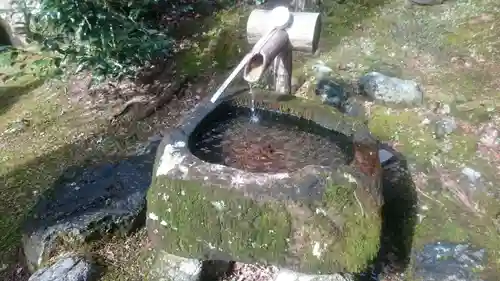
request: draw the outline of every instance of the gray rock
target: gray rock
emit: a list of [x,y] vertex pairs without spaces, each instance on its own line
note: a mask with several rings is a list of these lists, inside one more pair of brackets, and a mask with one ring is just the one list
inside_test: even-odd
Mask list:
[[498,145],[500,144],[500,130],[493,123],[489,123],[484,125],[483,125],[480,130],[481,131],[480,136],[480,143],[485,146],[488,147],[494,148]]
[[315,91],[316,95],[320,97],[323,102],[334,107],[340,108],[347,98],[346,94],[342,86],[331,79],[324,78],[318,80]]
[[457,281],[480,281],[481,279],[474,274],[474,270],[482,269],[486,256],[484,249],[473,249],[469,244],[459,244],[444,242],[431,243],[424,246],[423,250],[416,255],[415,270],[415,276],[417,280],[428,281],[440,281],[444,280]]
[[454,118],[450,117],[446,117],[441,119],[436,122],[436,126],[435,133],[436,137],[440,138],[450,134],[457,129],[457,124]]
[[115,164],[107,164],[92,168],[77,168],[64,174],[56,183],[49,196],[43,196],[33,209],[23,228],[23,247],[29,268],[33,271],[44,262],[46,255],[54,249],[56,238],[61,237],[67,240],[82,242],[98,238],[109,233],[127,234],[145,222],[145,196],[151,180],[151,174],[154,158],[154,152],[138,156],[132,157]]
[[464,167],[462,170],[462,174],[466,176],[468,180],[472,183],[476,183],[481,177],[481,173],[469,167]]
[[423,93],[416,81],[399,79],[400,78],[390,77],[377,72],[371,72],[360,78],[359,83],[361,90],[368,96],[373,99],[390,103],[414,105],[420,105],[423,101]]
[[202,273],[202,261],[195,259],[191,259],[183,258],[178,256],[172,255],[163,251],[158,251],[154,253],[152,264],[149,268],[150,272],[149,273],[151,280],[155,280],[184,281],[195,281],[200,280]]
[[61,257],[57,262],[50,266],[42,268],[37,271],[30,277],[28,281],[87,281],[96,280],[98,271],[96,265],[82,257],[70,254],[68,254]]

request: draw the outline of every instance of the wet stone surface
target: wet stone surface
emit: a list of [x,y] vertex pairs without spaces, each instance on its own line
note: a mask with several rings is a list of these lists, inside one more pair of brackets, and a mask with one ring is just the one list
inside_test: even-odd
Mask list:
[[45,267],[38,270],[29,278],[29,281],[93,281],[98,280],[98,269],[96,265],[82,257],[70,254],[67,254],[60,257],[55,263],[50,266]]
[[31,215],[24,224],[23,230],[23,247],[28,265],[32,271],[39,267],[57,247],[58,239],[73,243],[86,242],[112,233],[119,234],[126,234],[140,226],[144,223],[145,199],[147,189],[150,184],[155,148],[159,143],[154,143],[151,150],[146,153],[123,160],[115,164],[111,163],[89,168],[76,168],[66,171],[55,184],[50,194],[45,195],[35,206]]
[[476,249],[470,245],[466,244],[459,244],[444,242],[438,242],[425,245],[422,251],[416,254],[415,267],[415,276],[416,280],[429,281],[440,281],[444,280],[457,281],[481,281],[476,272],[484,268],[486,260],[486,252],[482,249]]

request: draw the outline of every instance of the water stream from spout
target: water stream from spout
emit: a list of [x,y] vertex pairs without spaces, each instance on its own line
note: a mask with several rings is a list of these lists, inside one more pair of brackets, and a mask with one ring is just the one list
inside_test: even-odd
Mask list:
[[254,87],[253,83],[249,83],[249,93],[251,97],[251,114],[250,119],[252,123],[258,123],[259,121],[259,117],[255,109],[255,93],[253,89]]

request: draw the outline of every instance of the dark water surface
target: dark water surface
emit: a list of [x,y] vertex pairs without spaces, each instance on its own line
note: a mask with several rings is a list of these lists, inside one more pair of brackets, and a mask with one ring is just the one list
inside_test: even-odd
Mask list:
[[190,148],[197,157],[208,162],[226,165],[251,172],[265,172],[269,173],[288,172],[303,168],[308,165],[317,165],[328,166],[342,164],[350,161],[352,153],[351,141],[345,135],[331,131],[311,121],[284,114],[274,113],[269,111],[255,110],[260,120],[256,123],[251,121],[251,111],[247,108],[221,105],[197,127],[190,140]]

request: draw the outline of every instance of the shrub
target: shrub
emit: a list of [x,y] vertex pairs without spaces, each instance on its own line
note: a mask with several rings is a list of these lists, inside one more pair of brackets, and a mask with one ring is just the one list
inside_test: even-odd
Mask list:
[[58,66],[65,69],[69,66],[76,67],[76,72],[83,70],[91,70],[93,77],[98,79],[111,78],[119,79],[135,75],[136,71],[150,61],[159,57],[166,57],[171,54],[173,39],[166,34],[166,30],[159,31],[155,22],[161,0],[145,0],[141,1],[129,0],[41,0],[40,7],[33,16],[31,34],[34,40],[42,44],[44,49],[56,53],[59,58]]

